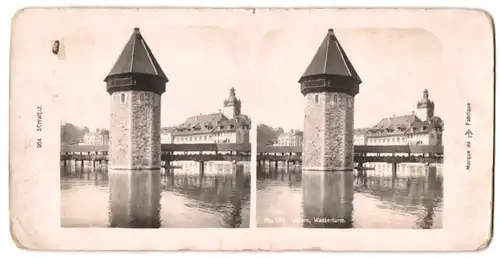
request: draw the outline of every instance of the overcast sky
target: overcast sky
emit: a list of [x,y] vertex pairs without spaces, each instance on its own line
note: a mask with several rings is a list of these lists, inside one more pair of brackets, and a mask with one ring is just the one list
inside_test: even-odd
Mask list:
[[[51,75],[55,84],[57,98],[61,106],[60,113],[61,120],[81,126],[109,128],[109,112],[110,100],[103,80],[112,67],[130,36],[135,26],[140,27],[143,36],[170,80],[162,97],[162,127],[182,122],[186,117],[202,113],[218,112],[231,87],[235,87],[237,96],[242,100],[242,112],[251,116],[253,121],[277,127],[303,129],[303,98],[298,81],[330,27],[326,22],[321,26],[294,28],[290,27],[276,28],[268,27],[265,23],[229,28],[217,26],[184,26],[129,18],[115,15],[116,22],[102,22],[103,17],[85,18],[82,12],[81,17],[72,13],[72,27],[60,23],[60,28],[49,36],[53,38],[58,35],[64,48],[64,58],[51,57],[55,68]],[[363,127],[375,124],[384,116],[411,114],[424,89],[429,89],[431,99],[436,102],[436,115],[447,96],[445,91],[439,91],[440,84],[447,82],[441,75],[441,46],[439,40],[427,31],[418,29],[347,29],[334,27],[335,33],[362,80],[360,91],[355,100],[355,127]]]

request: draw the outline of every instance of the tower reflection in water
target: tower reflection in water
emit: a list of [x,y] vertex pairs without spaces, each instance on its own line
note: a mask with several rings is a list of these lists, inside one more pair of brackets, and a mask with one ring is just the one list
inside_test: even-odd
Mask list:
[[174,168],[149,171],[140,170],[128,171],[124,170],[92,169],[87,166],[83,167],[65,166],[61,175],[61,227],[110,227],[143,228],[248,228],[250,219],[250,164],[216,163],[206,162],[204,170],[200,170],[196,164],[178,164]]
[[303,227],[310,228],[352,228],[352,219],[354,192],[354,173],[345,171],[341,172],[334,172],[306,171],[302,171],[302,183]]
[[108,170],[109,200],[109,227],[134,228],[159,228],[161,224],[160,216],[161,180],[160,170]]

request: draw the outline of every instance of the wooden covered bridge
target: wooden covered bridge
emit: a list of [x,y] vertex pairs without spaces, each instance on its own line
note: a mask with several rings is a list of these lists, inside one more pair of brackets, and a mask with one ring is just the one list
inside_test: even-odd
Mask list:
[[[365,163],[374,163],[379,162],[396,164],[399,163],[443,163],[443,146],[427,145],[418,145],[414,146],[408,145],[376,146],[362,145],[354,147],[354,162],[361,166]],[[251,144],[161,144],[161,158],[167,165],[172,161],[195,161],[199,162],[212,161],[250,161],[252,148]],[[302,147],[257,146],[256,151],[256,159],[259,164],[266,163],[278,165],[281,161],[287,164],[300,164],[302,160]],[[74,145],[76,146],[62,146],[60,160],[66,164],[67,161],[82,161],[80,162],[89,161],[93,164],[97,162],[107,162],[108,158],[108,146]]]

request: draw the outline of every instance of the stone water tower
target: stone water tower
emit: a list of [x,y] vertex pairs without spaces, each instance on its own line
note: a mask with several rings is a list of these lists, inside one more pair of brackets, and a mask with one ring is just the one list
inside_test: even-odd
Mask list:
[[168,80],[140,32],[138,28],[134,28],[133,33],[121,53],[112,69],[105,79],[107,90],[111,97],[111,108],[109,154],[109,169],[157,169],[161,168],[160,151],[161,145],[160,140],[161,96],[165,91],[165,87]]
[[354,146],[353,140],[354,122],[354,97],[358,93],[361,80],[340,44],[332,29],[329,29],[327,34],[300,80],[301,90],[306,99],[303,142],[303,170],[341,171],[352,170],[354,166],[353,158]]

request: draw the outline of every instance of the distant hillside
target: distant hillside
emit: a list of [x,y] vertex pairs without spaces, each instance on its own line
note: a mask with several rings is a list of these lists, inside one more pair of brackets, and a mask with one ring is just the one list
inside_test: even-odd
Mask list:
[[61,125],[61,144],[75,144],[79,142],[88,131],[90,130],[86,127],[81,128],[70,123],[66,123],[66,124]]
[[257,127],[257,143],[260,145],[267,145],[271,144],[276,141],[279,135],[284,133],[284,129],[280,127],[276,128],[263,124],[259,124]]

